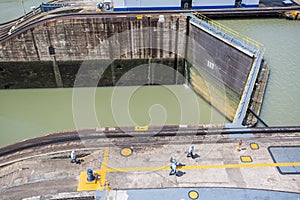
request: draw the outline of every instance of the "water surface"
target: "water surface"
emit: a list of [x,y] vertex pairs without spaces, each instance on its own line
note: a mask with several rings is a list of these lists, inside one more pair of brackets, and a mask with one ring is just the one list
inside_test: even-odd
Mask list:
[[[97,127],[102,127],[120,125],[124,126],[137,125],[150,125],[171,124],[222,123],[226,121],[221,115],[189,89],[183,86],[158,87],[153,86],[135,89],[126,86],[117,91],[113,87],[103,88],[97,88],[94,96],[93,109],[85,104],[77,106],[74,111],[73,103],[73,89],[39,89],[17,90],[0,90],[0,146],[28,138],[64,130],[72,130],[76,128]],[[299,110],[300,94],[299,90],[300,84],[300,53],[299,49],[300,39],[300,21],[290,21],[283,19],[249,19],[245,20],[220,20],[221,23],[239,32],[264,44],[266,49],[265,58],[272,68],[261,113],[262,118],[270,125],[300,125],[300,114]],[[0,22],[4,22],[21,16],[24,12],[22,5],[22,0],[1,0],[0,5]],[[25,13],[29,11],[32,5],[38,6],[42,1],[38,0],[24,0]],[[82,88],[83,94],[91,95],[94,89]],[[86,96],[82,95],[83,101]],[[132,95],[128,99],[128,94]]]
[[181,124],[194,124],[223,123],[228,122],[222,115],[201,98],[194,93],[191,89],[182,85],[173,85],[171,86],[114,87],[92,88],[78,88],[74,92],[72,88],[58,89],[44,89],[0,90],[0,146],[28,138],[49,133],[77,129],[107,127],[122,126],[168,125]]
[[41,0],[1,0],[0,3],[0,23],[2,23],[18,18],[31,11],[31,7],[33,6],[37,7],[43,2],[45,3],[49,1]]

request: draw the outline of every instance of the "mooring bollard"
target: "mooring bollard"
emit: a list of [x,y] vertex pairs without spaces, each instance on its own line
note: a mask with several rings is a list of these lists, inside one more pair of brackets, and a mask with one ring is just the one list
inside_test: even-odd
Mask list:
[[87,181],[89,182],[93,182],[95,179],[95,175],[94,177],[93,170],[91,169],[87,169]]

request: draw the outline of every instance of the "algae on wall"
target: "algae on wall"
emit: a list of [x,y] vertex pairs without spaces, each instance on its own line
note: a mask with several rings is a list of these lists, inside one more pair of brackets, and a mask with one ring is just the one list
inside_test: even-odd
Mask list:
[[[64,88],[73,87],[76,79],[76,87],[92,87],[115,86],[151,85],[164,85],[181,84],[185,81],[182,75],[183,71],[183,60],[180,59],[175,63],[174,59],[117,59],[112,62],[108,60],[69,61],[61,61],[57,62]],[[53,63],[50,61],[32,61],[30,62],[0,62],[0,89],[14,89],[37,88],[57,88],[53,71]]]
[[208,74],[203,71],[200,72],[198,68],[197,71],[194,67],[190,67],[189,69],[190,73],[190,81],[189,79],[190,84],[197,94],[198,94],[220,112],[224,115],[225,115],[228,120],[233,121],[235,114],[239,104],[240,98],[240,96],[222,83],[212,77]]

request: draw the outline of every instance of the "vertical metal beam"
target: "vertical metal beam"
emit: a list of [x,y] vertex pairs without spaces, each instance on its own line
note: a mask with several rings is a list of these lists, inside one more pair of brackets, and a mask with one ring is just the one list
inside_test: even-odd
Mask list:
[[53,70],[54,74],[57,87],[62,88],[60,87],[64,87],[63,86],[62,80],[60,72],[56,59],[55,55],[53,55]]
[[152,80],[151,79],[151,65],[152,51],[151,36],[152,38],[151,23],[151,17],[148,16],[147,18],[148,20],[148,31],[149,29],[148,34],[148,49],[147,47],[148,51],[148,85],[151,85]]
[[186,21],[186,39],[185,52],[184,63],[183,61],[184,65],[184,70],[185,84],[188,84],[188,64],[187,60],[188,56],[189,43],[190,27],[190,21],[191,17],[189,16],[187,16]]
[[114,58],[114,53],[113,48],[111,42],[111,38],[109,38],[113,35],[111,30],[110,27],[111,22],[110,21],[106,21],[107,34],[107,38],[106,38],[108,41],[109,51],[110,63],[111,61],[110,65],[111,67],[110,66],[111,71],[112,85],[115,86],[116,82],[115,75]]
[[179,29],[179,18],[177,18],[176,23],[176,28],[175,43],[175,49],[174,64],[174,84],[178,84],[178,75],[177,77],[178,71],[178,45]]
[[30,29],[31,34],[33,42],[33,43],[36,53],[38,59],[40,62],[40,57],[36,42],[33,32],[33,29]]

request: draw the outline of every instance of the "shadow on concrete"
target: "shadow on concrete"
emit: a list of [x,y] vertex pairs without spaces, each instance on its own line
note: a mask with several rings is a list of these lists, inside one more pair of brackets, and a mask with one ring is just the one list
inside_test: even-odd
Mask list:
[[177,177],[181,177],[185,174],[187,173],[182,171],[177,171],[176,175]]
[[192,156],[192,159],[195,159],[200,157],[200,155],[196,154]]
[[79,164],[79,165],[85,161],[83,159],[79,159],[75,161],[72,160],[71,163]]
[[85,161],[83,159],[79,159],[76,164],[80,164],[79,165]]

